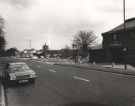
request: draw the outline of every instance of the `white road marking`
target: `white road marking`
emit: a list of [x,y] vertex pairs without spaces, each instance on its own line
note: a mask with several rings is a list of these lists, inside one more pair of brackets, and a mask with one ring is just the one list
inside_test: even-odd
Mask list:
[[41,67],[36,65],[37,68],[41,68]]
[[48,71],[52,72],[56,72],[57,71],[51,70]]
[[88,82],[91,81],[83,78],[82,78],[74,76],[73,78],[84,81]]

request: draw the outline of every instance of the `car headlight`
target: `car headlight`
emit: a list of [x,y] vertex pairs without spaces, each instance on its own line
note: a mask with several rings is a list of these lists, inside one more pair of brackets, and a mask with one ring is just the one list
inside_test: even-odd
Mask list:
[[35,74],[31,74],[30,76],[31,78],[35,77]]
[[16,78],[16,76],[11,76],[11,80],[15,80]]

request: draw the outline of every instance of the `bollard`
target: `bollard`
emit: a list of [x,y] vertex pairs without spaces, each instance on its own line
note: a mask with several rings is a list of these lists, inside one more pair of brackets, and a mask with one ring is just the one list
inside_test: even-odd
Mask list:
[[94,67],[96,64],[94,60],[93,65]]
[[112,63],[112,67],[114,67],[115,63],[113,61]]

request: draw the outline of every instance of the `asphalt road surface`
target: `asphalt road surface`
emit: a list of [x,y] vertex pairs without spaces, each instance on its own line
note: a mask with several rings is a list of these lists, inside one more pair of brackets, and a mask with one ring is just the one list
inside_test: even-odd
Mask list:
[[37,76],[35,84],[28,84],[9,87],[8,86],[5,90],[6,96],[6,105],[9,106],[135,106],[135,76],[131,76],[113,73],[103,72],[94,70],[77,68],[73,67],[61,66],[53,65],[48,63],[28,62],[28,64],[32,69],[36,71],[37,75]]

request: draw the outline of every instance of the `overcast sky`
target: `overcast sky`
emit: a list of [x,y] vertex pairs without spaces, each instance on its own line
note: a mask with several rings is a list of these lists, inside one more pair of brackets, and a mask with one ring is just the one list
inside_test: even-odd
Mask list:
[[[43,44],[46,42],[49,46],[49,48],[54,49],[60,49],[64,47],[71,44],[73,37],[78,30],[92,30],[99,38],[98,42],[100,43],[102,42],[101,33],[105,32],[112,29],[114,27],[115,27],[123,22],[123,0],[0,0],[0,13],[3,18],[4,16],[5,22],[5,37],[7,41],[7,48],[14,47],[15,47],[20,50],[22,50],[26,48],[29,48],[29,40],[31,40],[32,46],[32,48],[39,49],[41,49]],[[126,0],[126,19],[128,18],[135,17],[135,5],[134,0]]]

